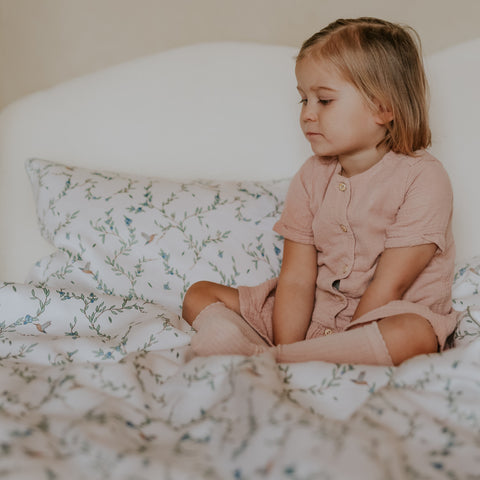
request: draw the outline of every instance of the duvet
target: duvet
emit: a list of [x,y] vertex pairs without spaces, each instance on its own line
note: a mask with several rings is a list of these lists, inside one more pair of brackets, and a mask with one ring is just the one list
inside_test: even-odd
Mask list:
[[465,311],[456,333],[455,347],[440,354],[416,357],[395,368],[343,365],[315,362],[299,364],[276,364],[268,354],[256,357],[224,356],[191,359],[188,346],[192,330],[176,313],[158,303],[113,296],[7,283],[0,288],[0,476],[15,479],[45,478],[136,479],[331,479],[480,478],[480,307],[474,304],[480,279],[478,263],[471,263],[458,270],[455,288],[455,306]]

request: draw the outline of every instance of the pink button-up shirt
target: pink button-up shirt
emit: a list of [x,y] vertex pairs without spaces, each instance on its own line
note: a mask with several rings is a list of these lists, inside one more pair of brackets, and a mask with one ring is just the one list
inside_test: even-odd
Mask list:
[[387,248],[412,246],[434,242],[438,248],[433,259],[405,294],[403,300],[424,305],[436,314],[445,315],[451,313],[451,287],[454,271],[455,250],[451,227],[453,197],[449,178],[441,163],[427,152],[421,151],[416,158],[389,152],[375,165],[363,173],[347,178],[340,175],[341,167],[336,160],[323,160],[316,156],[309,158],[292,180],[281,217],[274,227],[275,231],[291,241],[315,245],[317,252],[318,276],[312,324],[318,324],[322,331],[328,328],[340,331],[348,325],[361,297],[371,281],[380,255]]

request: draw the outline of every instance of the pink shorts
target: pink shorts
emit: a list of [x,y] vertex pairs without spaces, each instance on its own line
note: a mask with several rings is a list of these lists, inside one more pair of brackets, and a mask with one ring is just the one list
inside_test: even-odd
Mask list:
[[[435,314],[428,306],[403,300],[397,300],[375,309],[365,314],[344,328],[333,330],[324,325],[319,320],[312,320],[306,334],[306,339],[314,338],[334,332],[347,330],[353,326],[401,314],[415,314],[421,316],[429,321],[437,337],[440,352],[452,346],[450,336],[456,328],[461,313],[453,310],[447,315]],[[273,345],[273,324],[272,320],[277,278],[273,278],[257,286],[252,287],[244,286],[238,286],[241,315],[249,324],[268,344]]]

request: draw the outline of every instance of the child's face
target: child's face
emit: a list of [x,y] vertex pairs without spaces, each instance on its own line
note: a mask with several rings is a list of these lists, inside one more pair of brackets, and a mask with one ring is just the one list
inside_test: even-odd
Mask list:
[[368,160],[373,154],[378,159],[377,146],[385,136],[386,130],[382,119],[368,107],[362,95],[350,82],[346,81],[328,61],[307,56],[298,62],[296,68],[296,74],[302,106],[300,121],[301,127],[315,154],[328,157],[338,157],[343,166],[344,161],[369,167]]

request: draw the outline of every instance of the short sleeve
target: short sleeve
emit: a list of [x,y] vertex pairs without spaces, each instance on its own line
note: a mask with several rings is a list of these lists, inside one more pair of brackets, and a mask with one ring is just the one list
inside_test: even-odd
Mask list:
[[285,238],[299,243],[310,244],[314,244],[314,238],[312,226],[313,222],[313,214],[311,206],[311,197],[313,181],[312,179],[313,171],[313,159],[308,159],[293,178],[290,184],[285,201],[284,208],[280,218],[273,227],[274,230]]
[[392,225],[388,227],[386,233],[385,248],[413,246],[430,243],[436,244],[441,251],[445,251],[448,227],[451,221],[453,206],[453,195],[450,180],[447,173],[441,164],[436,160],[421,161],[412,167],[412,173],[408,176],[404,200],[397,213],[395,221]]

